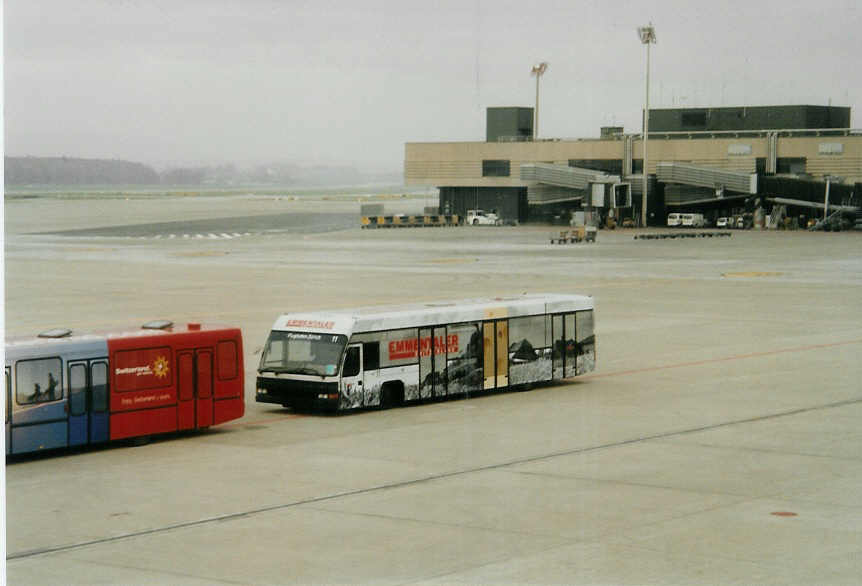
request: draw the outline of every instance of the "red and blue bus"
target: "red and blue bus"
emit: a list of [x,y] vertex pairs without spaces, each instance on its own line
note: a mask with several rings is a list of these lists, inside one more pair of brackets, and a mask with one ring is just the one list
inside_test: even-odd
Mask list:
[[244,413],[244,378],[242,338],[240,328],[196,324],[174,325],[171,321],[148,322],[140,329],[97,334],[78,334],[66,329],[49,330],[35,337],[7,340],[5,351],[6,413],[6,455],[21,454],[208,427],[242,417]]

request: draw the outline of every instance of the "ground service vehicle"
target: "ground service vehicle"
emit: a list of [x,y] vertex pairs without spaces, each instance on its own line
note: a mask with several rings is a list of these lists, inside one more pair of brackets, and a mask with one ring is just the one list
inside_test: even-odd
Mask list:
[[68,329],[49,330],[36,337],[7,341],[5,370],[6,392],[6,455],[89,444],[211,426],[241,417],[244,413],[242,340],[239,328],[191,324],[176,326],[166,320],[145,324],[142,329],[100,334],[74,334]]
[[729,221],[727,217],[719,217],[716,222],[716,227],[719,228],[727,228],[729,225]]
[[681,225],[681,214],[676,213],[672,213],[668,215],[667,222],[667,227],[677,227]]
[[281,315],[275,322],[264,349],[258,371],[256,401],[303,408],[313,407],[336,411],[370,407],[387,407],[433,399],[504,389],[570,377],[594,370],[595,358],[593,298],[579,295],[536,294],[510,297]]
[[689,213],[680,214],[681,226],[686,227],[705,227],[705,220],[703,214]]
[[466,223],[469,225],[500,225],[501,221],[496,213],[492,212],[486,212],[482,210],[467,210]]

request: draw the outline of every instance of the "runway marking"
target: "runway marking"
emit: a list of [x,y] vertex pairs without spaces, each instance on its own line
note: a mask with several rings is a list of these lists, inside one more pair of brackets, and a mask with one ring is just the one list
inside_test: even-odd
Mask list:
[[256,515],[371,493],[417,485],[433,481],[493,470],[565,456],[581,454],[657,440],[703,432],[741,424],[763,421],[861,403],[862,397],[825,404],[795,409],[788,411],[733,420],[691,428],[626,439],[599,445],[576,448],[526,457],[459,470],[437,473],[417,478],[340,492],[273,505],[249,509],[245,511],[220,515],[86,541],[18,552],[7,554],[7,560],[21,559],[85,548],[91,546],[117,542],[145,536],[239,519]]
[[[788,411],[728,421],[697,427],[632,438],[609,443],[525,457],[513,460],[449,472],[438,473],[414,479],[352,490],[232,513],[104,538],[64,545],[12,553],[7,555],[7,560],[20,559],[61,552],[149,535],[230,520],[363,494],[414,485],[435,480],[450,478],[477,472],[507,468],[512,466],[565,456],[578,454],[702,432],[742,424],[751,423],[855,404],[862,403],[861,397],[826,404],[800,408]],[[852,340],[741,354],[719,358],[580,376],[579,380],[628,375],[782,354],[843,346],[862,343],[862,339]],[[245,426],[275,423],[306,416],[293,413],[276,417],[231,423],[225,425]]]
[[180,237],[184,239],[194,238],[197,239],[222,239],[227,240],[255,235],[250,232],[241,233],[237,232],[230,233],[226,232],[220,233],[208,233],[204,234],[200,233],[193,234],[185,233],[178,236],[176,233],[166,234],[156,234],[149,236],[128,237],[131,238],[157,240],[165,238],[166,239],[175,239]]
[[172,256],[177,257],[204,257],[223,256],[229,254],[227,251],[194,251],[192,252],[178,252],[173,254]]
[[[802,352],[817,349],[842,346],[862,343],[862,339],[789,348],[776,350],[733,355],[725,357],[680,363],[601,373],[582,375],[577,376],[577,380],[586,380],[619,376],[626,376],[648,372],[652,372],[724,362],[752,358],[796,352]],[[257,424],[262,422],[256,420],[228,423],[224,425],[236,425]],[[269,423],[274,420],[265,420]]]
[[434,264],[458,264],[463,263],[474,262],[477,260],[473,258],[465,259],[467,258],[439,258],[430,260],[427,262]]
[[664,365],[604,373],[581,375],[576,378],[582,380],[619,376],[623,376],[642,373],[705,365],[709,364],[789,353],[807,351],[862,343],[862,339],[857,339],[839,342],[819,344],[768,351],[747,353],[711,359]]
[[758,271],[747,271],[743,272],[734,272],[722,273],[722,277],[741,277],[745,278],[750,277],[764,277],[781,276],[785,273],[782,272]]

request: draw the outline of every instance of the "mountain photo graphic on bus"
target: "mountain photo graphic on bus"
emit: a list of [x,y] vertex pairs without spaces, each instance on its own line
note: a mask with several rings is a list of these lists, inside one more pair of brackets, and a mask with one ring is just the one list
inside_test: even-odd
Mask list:
[[410,304],[282,315],[276,319],[265,345],[258,369],[256,401],[292,408],[340,411],[375,407],[384,408],[436,399],[526,387],[534,384],[572,377],[595,370],[594,300],[590,296],[565,294],[527,294],[519,296]]
[[34,337],[7,340],[5,348],[6,416],[6,455],[14,455],[187,430],[202,429],[242,417],[244,413],[243,360],[241,331],[236,327],[194,324],[176,325],[169,321],[160,320],[144,324],[143,328],[96,334],[81,334],[60,328],[46,331]]

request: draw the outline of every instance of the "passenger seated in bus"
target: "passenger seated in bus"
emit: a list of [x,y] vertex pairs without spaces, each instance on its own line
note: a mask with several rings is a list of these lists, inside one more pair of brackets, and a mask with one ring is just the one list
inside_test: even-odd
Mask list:
[[30,402],[40,402],[42,394],[41,389],[39,383],[34,383],[34,393],[26,399]]

